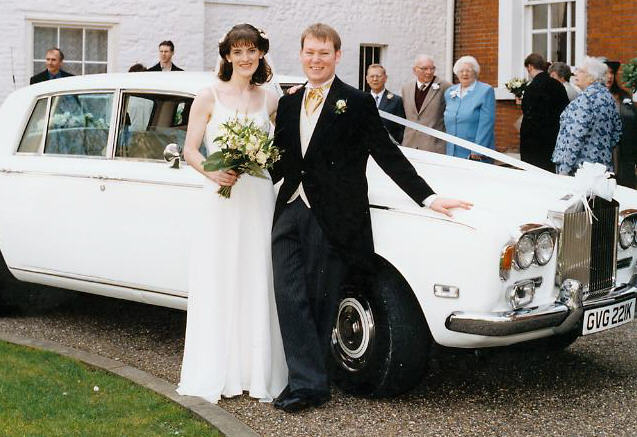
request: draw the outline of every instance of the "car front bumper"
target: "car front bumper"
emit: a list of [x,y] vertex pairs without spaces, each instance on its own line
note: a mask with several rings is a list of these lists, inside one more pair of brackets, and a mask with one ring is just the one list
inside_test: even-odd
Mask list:
[[637,288],[632,280],[631,283],[618,286],[605,296],[599,299],[581,302],[581,289],[572,286],[570,290],[561,290],[561,300],[552,304],[531,308],[525,308],[503,312],[483,313],[457,311],[448,316],[445,323],[448,330],[459,332],[487,336],[505,336],[529,332],[547,328],[555,328],[556,333],[570,331],[581,325],[584,311],[624,301],[637,297]]

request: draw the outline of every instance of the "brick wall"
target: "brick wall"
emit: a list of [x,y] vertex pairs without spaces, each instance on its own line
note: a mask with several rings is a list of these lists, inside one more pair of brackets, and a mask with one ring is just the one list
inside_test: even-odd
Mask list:
[[[455,33],[454,44],[454,60],[464,55],[472,55],[477,59],[481,67],[480,80],[497,88],[498,60],[498,12],[499,4],[498,0],[456,0],[454,29]],[[519,135],[514,126],[521,113],[520,108],[511,101],[497,101],[496,106],[496,124],[495,133],[497,150],[515,152],[519,147]]]
[[637,27],[635,23],[637,16],[637,3],[633,0],[615,0],[611,2],[604,0],[588,0],[588,24],[587,47],[588,54],[595,56],[605,56],[612,60],[618,60],[623,63],[637,57]]

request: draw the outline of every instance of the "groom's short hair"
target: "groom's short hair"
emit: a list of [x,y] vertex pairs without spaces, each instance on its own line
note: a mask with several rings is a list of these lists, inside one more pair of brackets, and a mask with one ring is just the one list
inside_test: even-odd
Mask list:
[[326,41],[328,40],[332,42],[334,47],[335,51],[339,51],[341,48],[341,40],[339,35],[337,31],[329,25],[321,23],[316,23],[311,25],[302,32],[301,39],[301,49],[303,49],[305,39],[309,36],[322,41]]

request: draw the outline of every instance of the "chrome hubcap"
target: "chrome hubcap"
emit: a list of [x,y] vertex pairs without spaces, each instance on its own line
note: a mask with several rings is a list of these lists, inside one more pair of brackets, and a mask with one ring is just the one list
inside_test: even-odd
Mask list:
[[368,302],[354,298],[347,298],[342,300],[339,306],[337,319],[332,334],[332,349],[335,356],[340,365],[349,371],[357,371],[363,368],[367,361],[368,352],[373,344],[374,336],[374,324],[373,315]]

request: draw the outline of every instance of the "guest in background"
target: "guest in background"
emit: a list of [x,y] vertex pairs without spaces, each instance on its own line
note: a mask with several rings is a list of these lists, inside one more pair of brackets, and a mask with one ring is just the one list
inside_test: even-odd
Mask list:
[[[378,109],[400,117],[405,118],[402,98],[387,90],[385,86],[387,79],[385,68],[379,64],[371,64],[367,71],[366,80],[371,89],[371,93],[376,103]],[[388,120],[383,119],[383,124],[389,133],[391,138],[399,145],[403,140],[404,126]]]
[[635,167],[637,163],[637,114],[631,96],[623,89],[618,85],[616,76],[621,63],[614,61],[606,61],[605,63],[608,67],[606,82],[606,86],[615,100],[622,124],[622,135],[616,147],[615,160],[616,178],[618,184],[632,188],[636,188]]
[[551,160],[560,126],[559,121],[560,114],[569,103],[568,96],[565,87],[558,81],[550,77],[546,72],[546,62],[541,55],[532,52],[523,62],[531,81],[524,92],[521,104],[523,115],[520,132],[520,152],[522,160],[546,170],[554,172],[555,167]]
[[[447,133],[495,150],[494,126],[495,122],[495,93],[491,86],[477,80],[480,72],[480,67],[476,59],[471,56],[463,56],[456,61],[452,70],[460,82],[448,88],[444,94],[446,105],[444,113],[444,122]],[[478,160],[491,161],[469,150],[451,143],[447,143],[446,148],[447,155]]]
[[[428,55],[421,54],[414,59],[413,73],[416,78],[403,86],[402,91],[404,110],[407,119],[422,125],[441,131],[445,129],[443,117],[445,107],[444,92],[452,85],[435,75],[436,68],[433,58]],[[440,153],[445,153],[445,141],[409,128],[404,131],[403,146]]]
[[62,70],[64,55],[62,51],[56,47],[47,50],[45,60],[47,69],[35,75],[30,78],[30,84],[33,84],[63,77],[73,76],[72,74]]
[[137,64],[133,64],[129,69],[128,72],[142,72],[147,71],[146,67],[142,64],[140,63],[135,63]]
[[174,54],[174,46],[173,41],[167,40],[163,41],[159,44],[159,62],[153,66],[148,69],[148,71],[184,71],[171,62]]
[[560,116],[560,128],[555,149],[552,157],[559,174],[573,175],[583,162],[600,163],[604,164],[609,171],[613,171],[613,162],[612,153],[613,149],[620,139],[622,131],[621,122],[615,101],[606,86],[607,66],[598,58],[586,57],[575,73],[576,86],[583,92],[567,106]]
[[557,80],[562,83],[566,90],[567,95],[570,101],[574,100],[580,93],[581,91],[571,84],[570,81],[572,74],[570,66],[563,62],[554,62],[548,67],[548,72],[551,77]]

